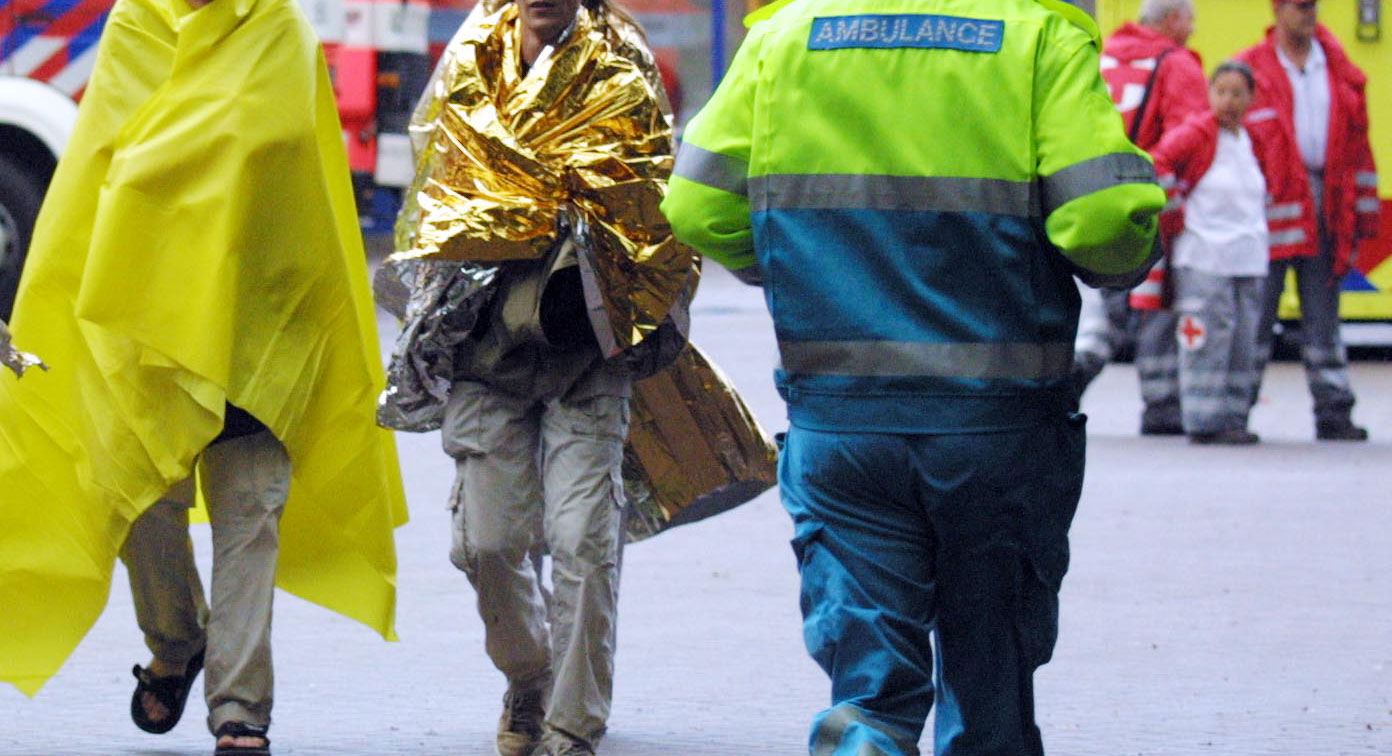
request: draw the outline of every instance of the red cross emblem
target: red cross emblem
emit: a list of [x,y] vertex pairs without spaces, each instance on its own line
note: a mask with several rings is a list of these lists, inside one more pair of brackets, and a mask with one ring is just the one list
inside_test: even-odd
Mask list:
[[1206,340],[1207,330],[1201,320],[1191,315],[1183,315],[1180,320],[1177,332],[1180,345],[1187,350],[1195,350],[1201,348]]

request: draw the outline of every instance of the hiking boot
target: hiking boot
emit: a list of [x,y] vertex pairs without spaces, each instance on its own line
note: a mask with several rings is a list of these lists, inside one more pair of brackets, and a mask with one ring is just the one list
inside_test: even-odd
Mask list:
[[595,756],[595,750],[589,742],[575,737],[563,731],[548,727],[543,740],[545,756]]
[[1222,431],[1207,433],[1197,433],[1189,434],[1190,443],[1202,445],[1247,445],[1259,443],[1260,439],[1257,434],[1242,429],[1231,429]]
[[497,756],[532,756],[541,740],[545,713],[543,703],[549,686],[542,684],[515,688],[511,684],[503,699],[503,709],[498,726],[496,742]]
[[1366,429],[1347,421],[1332,423],[1317,423],[1316,432],[1316,440],[1329,441],[1367,441],[1369,436]]

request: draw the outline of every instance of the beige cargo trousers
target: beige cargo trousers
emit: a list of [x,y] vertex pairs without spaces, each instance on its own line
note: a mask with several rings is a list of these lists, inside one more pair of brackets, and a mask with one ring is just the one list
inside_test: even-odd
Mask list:
[[[560,398],[537,400],[515,397],[478,382],[460,381],[453,384],[442,427],[443,450],[456,460],[457,474],[451,505],[454,526],[451,561],[467,575],[478,596],[478,608],[485,627],[485,651],[515,690],[552,682],[544,725],[595,744],[604,733],[612,697],[623,496],[621,465],[628,430],[631,381],[627,375],[600,364],[588,371]],[[550,611],[529,555],[539,526],[552,559]]]
[[192,477],[180,482],[135,521],[120,554],[128,570],[137,622],[154,657],[181,667],[205,647],[205,694],[210,732],[231,720],[267,727],[270,723],[273,686],[270,631],[279,538],[279,520],[290,488],[291,466],[285,448],[270,432],[262,432],[214,443],[199,456],[199,473],[211,521],[212,549],[211,612],[205,599],[188,531],[188,511],[195,501]]

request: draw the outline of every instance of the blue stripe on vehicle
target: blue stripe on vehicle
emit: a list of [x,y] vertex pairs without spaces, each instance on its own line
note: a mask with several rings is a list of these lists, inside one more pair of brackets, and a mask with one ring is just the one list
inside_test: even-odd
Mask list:
[[45,16],[52,20],[43,24],[30,23],[17,25],[5,39],[4,44],[0,51],[0,60],[9,58],[31,40],[41,34],[51,23],[67,13],[77,6],[81,0],[54,0],[36,10],[35,14]]
[[109,14],[109,10],[102,13],[90,24],[72,38],[69,48],[70,60],[74,60],[98,43],[106,20]]

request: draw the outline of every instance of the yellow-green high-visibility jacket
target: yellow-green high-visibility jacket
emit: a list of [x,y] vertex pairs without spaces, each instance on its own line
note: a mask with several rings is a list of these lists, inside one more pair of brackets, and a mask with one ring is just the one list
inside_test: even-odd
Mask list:
[[821,430],[908,432],[982,432],[1029,427],[1056,419],[1076,406],[1068,381],[1078,304],[1073,274],[1094,285],[1124,286],[1136,282],[1151,262],[1157,215],[1165,202],[1148,157],[1129,142],[1099,74],[1095,28],[1033,0],[797,0],[752,28],[711,100],[688,124],[663,209],[679,238],[735,271],[760,277],[774,322],[782,364],[775,376],[794,425]]

